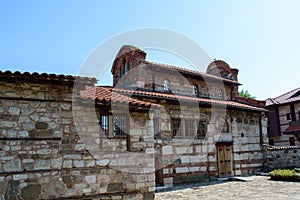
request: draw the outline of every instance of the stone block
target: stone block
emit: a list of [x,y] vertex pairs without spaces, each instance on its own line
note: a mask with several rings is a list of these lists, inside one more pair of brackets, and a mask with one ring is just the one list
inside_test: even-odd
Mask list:
[[169,154],[173,154],[173,150],[172,146],[163,146],[162,149],[163,154],[167,154],[165,155]]
[[33,113],[34,112],[34,108],[27,107],[29,108],[21,108],[21,114],[24,115],[29,115]]
[[155,198],[155,193],[153,192],[147,192],[145,193],[144,194],[144,200],[154,200]]
[[9,113],[13,115],[19,115],[21,110],[19,107],[9,107],[8,110]]
[[180,167],[176,168],[176,173],[188,173],[189,171],[188,167]]
[[123,192],[124,188],[123,182],[119,182],[121,183],[109,183],[108,185],[107,192]]
[[65,175],[67,176],[63,176],[62,179],[63,182],[68,184],[71,183],[75,183],[76,179],[76,176],[72,175]]
[[10,180],[7,185],[7,187],[5,195],[5,200],[16,200],[20,199],[20,193],[19,191],[20,181],[16,181]]
[[36,160],[34,166],[35,169],[50,169],[51,168],[50,164],[50,160]]
[[37,129],[42,129],[43,130],[48,128],[49,126],[47,122],[36,122],[35,127]]
[[45,193],[49,196],[56,196],[60,194],[64,193],[65,189],[65,186],[63,182],[59,180],[55,179],[53,180],[47,185],[46,186],[44,190]]
[[92,183],[96,183],[96,176],[94,175],[89,175],[85,177],[86,182],[90,184]]
[[21,164],[19,159],[17,159],[9,161],[4,164],[3,163],[4,171],[9,172],[16,171],[20,171],[21,169]]
[[22,198],[25,200],[35,200],[39,199],[39,197],[41,193],[41,185],[39,184],[32,184],[34,185],[29,185],[23,188],[22,191]]
[[24,180],[28,178],[28,174],[14,174],[13,176],[13,180],[17,181],[20,180]]

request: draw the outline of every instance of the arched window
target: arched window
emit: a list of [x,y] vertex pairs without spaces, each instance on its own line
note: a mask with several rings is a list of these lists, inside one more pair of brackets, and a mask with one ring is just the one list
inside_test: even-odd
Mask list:
[[125,66],[122,66],[121,69],[121,75],[122,77],[125,73]]
[[229,133],[229,124],[227,120],[225,118],[221,117],[220,117],[217,122],[217,127],[218,131],[220,131],[222,133]]
[[219,99],[223,99],[223,93],[221,89],[220,88],[216,88],[215,91],[215,97]]
[[229,126],[227,120],[224,120],[224,122],[222,128],[222,133],[229,133]]
[[128,62],[126,62],[125,66],[126,64],[126,72],[130,71],[130,63]]
[[192,85],[192,94],[194,95],[198,95],[198,89],[196,85]]
[[164,91],[169,91],[170,87],[169,89],[169,81],[168,80],[164,80]]

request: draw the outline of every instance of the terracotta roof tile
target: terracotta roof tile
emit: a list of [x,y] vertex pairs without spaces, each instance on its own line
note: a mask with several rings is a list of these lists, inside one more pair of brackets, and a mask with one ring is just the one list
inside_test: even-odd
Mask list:
[[229,79],[223,78],[216,76],[205,73],[199,71],[193,70],[182,68],[176,66],[170,65],[159,63],[158,63],[147,61],[142,62],[145,64],[149,64],[154,66],[161,67],[166,69],[173,70],[183,73],[199,76],[206,77],[204,78],[212,79],[216,80],[223,81],[231,83],[239,84],[240,85],[237,81]]
[[131,97],[125,96],[127,95],[120,94],[114,89],[110,87],[103,87],[99,86],[95,87],[88,86],[85,90],[81,91],[81,97],[85,99],[89,99],[96,100],[96,99],[101,102],[110,102],[112,101],[122,103],[128,103],[128,102],[132,105],[146,106],[147,107],[154,105],[152,106],[160,106],[160,105],[149,102],[138,100]]
[[[171,94],[156,92],[138,91],[115,88],[107,87],[103,87],[97,86],[99,87],[88,87],[83,91],[81,93],[82,97],[85,98],[96,99],[100,101],[104,101],[108,102],[112,99],[115,101],[125,102],[129,102],[133,104],[138,104],[148,106],[154,104],[152,103],[138,100],[133,97],[134,96],[138,97],[141,96],[153,98],[162,98],[174,100],[179,100],[191,102],[192,101],[198,102],[202,104],[212,105],[218,105],[249,110],[258,111],[267,111],[264,109],[260,108],[233,101],[220,100],[214,99],[201,98]],[[127,96],[130,95],[130,97]]]
[[297,123],[291,122],[293,123],[290,123],[289,127],[284,131],[282,131],[286,134],[291,134],[300,133],[300,123],[298,122],[299,123],[295,122]]
[[0,69],[0,78],[7,78],[11,79],[12,78],[17,79],[21,79],[40,80],[46,80],[66,82],[72,82],[76,81],[92,83],[97,83],[97,79],[96,78],[88,77],[75,76],[69,75],[55,74],[51,74],[34,72],[32,73],[28,72],[24,72],[22,73],[18,71],[13,72],[9,71],[1,71]]
[[284,104],[297,101],[300,101],[300,88],[297,88],[293,90],[279,96],[275,98],[270,98],[266,100],[266,106],[270,106],[276,104]]

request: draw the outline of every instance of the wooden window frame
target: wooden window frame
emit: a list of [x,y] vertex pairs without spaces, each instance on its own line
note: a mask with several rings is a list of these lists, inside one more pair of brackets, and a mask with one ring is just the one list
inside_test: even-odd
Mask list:
[[195,119],[184,119],[184,133],[183,135],[187,138],[195,138]]
[[291,113],[286,113],[286,118],[287,120],[291,120]]
[[153,120],[153,126],[154,138],[159,138],[160,136],[160,118],[158,117],[154,117]]
[[[196,138],[198,139],[202,139],[206,138],[207,132],[207,124],[206,120],[199,120],[198,123],[197,129],[197,133]],[[200,124],[202,125],[204,126],[200,126]]]
[[[171,118],[171,127],[172,137],[181,137],[183,136],[182,131],[182,119],[178,118]],[[176,122],[175,124],[173,123]]]

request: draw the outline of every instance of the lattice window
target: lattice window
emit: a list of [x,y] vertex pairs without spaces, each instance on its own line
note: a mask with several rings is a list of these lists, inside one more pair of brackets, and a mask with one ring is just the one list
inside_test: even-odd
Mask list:
[[103,131],[106,136],[108,135],[109,127],[109,117],[106,115],[102,115],[100,119],[100,124]]
[[122,137],[126,136],[127,129],[128,123],[127,116],[125,115],[119,114],[114,116],[114,136],[117,137]]

